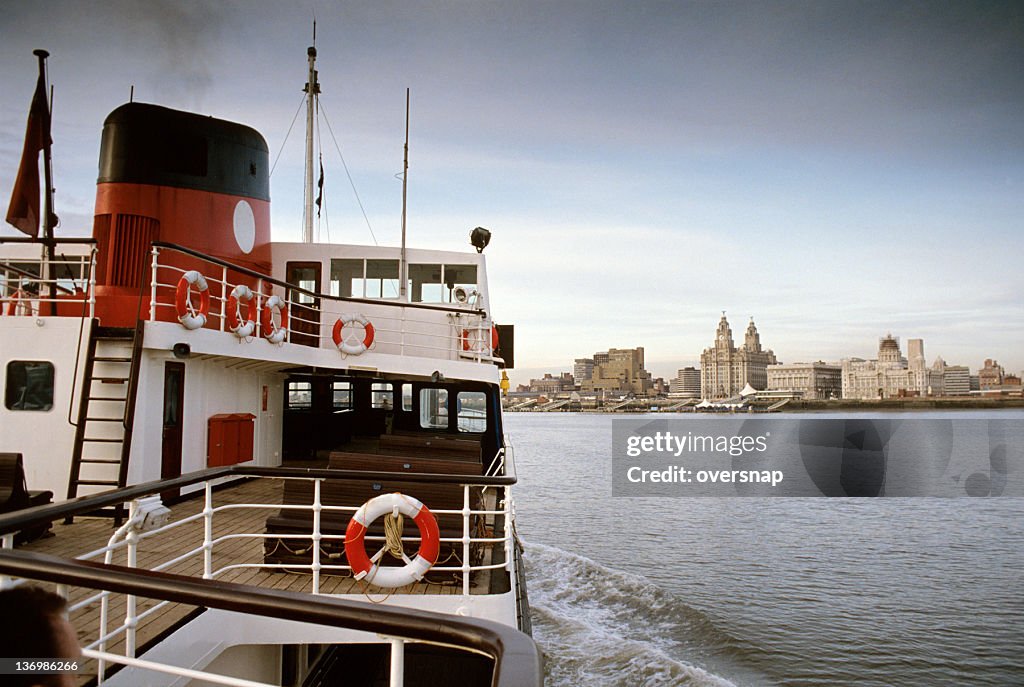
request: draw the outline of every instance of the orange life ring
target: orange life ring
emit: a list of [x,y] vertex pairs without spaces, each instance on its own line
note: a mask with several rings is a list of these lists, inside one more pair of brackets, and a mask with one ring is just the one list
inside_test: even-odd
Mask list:
[[26,294],[23,290],[19,288],[13,292],[8,301],[8,304],[5,313],[8,316],[13,316],[17,314],[17,309],[19,305],[19,301],[23,299]]
[[[332,336],[334,343],[339,350],[349,355],[359,355],[371,347],[374,341],[375,329],[365,316],[361,314],[345,314],[338,319],[333,327]],[[342,331],[345,324],[359,323],[364,327],[365,333],[362,342],[351,343],[343,339]]]
[[[188,329],[192,330],[202,328],[206,323],[209,311],[210,297],[208,285],[203,275],[194,269],[183,274],[177,285],[176,294],[176,312],[179,322]],[[191,300],[191,288],[193,284],[200,293],[200,306],[198,312],[193,306]]]
[[[477,332],[480,330],[474,330],[464,329],[460,338],[462,343],[462,347],[463,351],[484,352],[477,349],[470,340],[471,332]],[[496,327],[492,326],[490,330],[491,338],[491,353],[499,347],[499,339]]]
[[[287,305],[283,299],[276,295],[272,295],[264,304],[261,314],[261,329],[263,337],[271,343],[276,344],[282,343],[287,336],[288,328],[288,309]],[[279,311],[280,317],[280,325],[275,327],[273,319],[273,312],[275,308]]]
[[[239,283],[232,291],[227,302],[227,319],[226,324],[228,329],[240,338],[250,337],[256,329],[254,307],[252,300],[254,295],[248,286]],[[243,321],[241,314],[241,304],[244,300],[246,304],[246,317]]]
[[[439,554],[439,529],[436,518],[426,506],[413,497],[396,492],[378,496],[363,504],[355,513],[347,526],[344,545],[347,558],[356,580],[363,579],[379,587],[390,588],[400,587],[420,580],[436,561]],[[370,524],[383,515],[392,513],[396,509],[404,515],[413,518],[418,527],[421,541],[416,557],[403,567],[385,568],[372,561],[365,551],[365,535]]]

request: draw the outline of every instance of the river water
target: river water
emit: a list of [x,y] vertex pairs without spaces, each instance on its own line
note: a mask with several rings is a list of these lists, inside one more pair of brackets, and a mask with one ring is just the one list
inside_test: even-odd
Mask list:
[[1024,498],[611,498],[612,420],[621,415],[520,413],[505,415],[506,432],[513,440],[520,483],[515,493],[519,531],[524,541],[534,635],[547,656],[548,687],[576,685],[956,685],[1024,685]]

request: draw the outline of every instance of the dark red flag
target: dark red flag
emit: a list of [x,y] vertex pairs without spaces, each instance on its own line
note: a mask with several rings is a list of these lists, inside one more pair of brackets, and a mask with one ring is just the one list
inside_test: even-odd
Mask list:
[[22,157],[6,219],[8,223],[30,236],[37,237],[39,233],[40,203],[39,154],[50,141],[50,118],[43,75],[40,75],[30,108]]

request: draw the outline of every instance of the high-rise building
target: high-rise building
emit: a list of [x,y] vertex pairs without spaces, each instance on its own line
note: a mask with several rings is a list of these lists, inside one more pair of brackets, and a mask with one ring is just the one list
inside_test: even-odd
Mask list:
[[677,377],[671,380],[670,385],[670,395],[681,398],[700,398],[701,386],[701,377],[700,370],[693,367],[685,367],[678,370]]
[[964,395],[970,393],[971,379],[968,368],[961,366],[949,366],[940,356],[931,367],[926,366],[923,339],[908,339],[908,358],[902,357],[898,338],[889,334],[880,339],[877,360],[864,360],[856,357],[842,360],[842,398],[861,399],[870,399],[914,396]]
[[592,378],[595,362],[593,358],[579,358],[574,361],[573,375],[576,385],[582,385],[584,380],[588,380]]
[[581,383],[581,391],[592,393],[609,393],[626,394],[631,393],[637,396],[648,396],[654,386],[650,373],[644,369],[644,349],[639,347],[634,349],[609,349],[608,351],[594,354],[594,365],[591,378]]
[[758,332],[752,318],[749,323],[744,338],[744,344],[737,349],[734,345],[730,326],[723,311],[716,333],[714,344],[701,354],[701,396],[706,399],[720,399],[735,396],[748,384],[755,389],[764,391],[767,387],[767,366],[777,364],[777,359],[772,351],[762,349]]

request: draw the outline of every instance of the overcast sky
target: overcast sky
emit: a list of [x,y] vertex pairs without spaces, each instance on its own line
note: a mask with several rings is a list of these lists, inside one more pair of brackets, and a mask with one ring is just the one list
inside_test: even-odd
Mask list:
[[[495,317],[516,325],[517,382],[543,371],[570,370],[572,359],[612,347],[645,346],[649,370],[667,377],[711,344],[721,310],[726,310],[738,341],[752,314],[767,345],[785,362],[875,356],[880,335],[925,339],[926,356],[976,368],[989,356],[1018,373],[1024,366],[1024,3],[777,2],[736,3],[564,2],[70,2],[4,3],[0,23],[0,203],[9,199],[35,79],[34,48],[48,48],[55,94],[54,162],[61,235],[90,234],[100,130],[106,114],[134,94],[136,99],[239,121],[259,129],[276,157],[302,96],[313,11],[317,13],[322,104],[380,244],[399,242],[405,87],[412,89],[409,207],[410,245],[463,250],[471,227],[485,225],[495,234],[487,253]],[[372,243],[329,131],[322,125],[329,225],[320,225],[321,241]],[[301,116],[271,179],[274,240],[299,240],[302,190]]]

